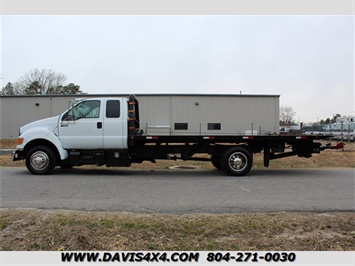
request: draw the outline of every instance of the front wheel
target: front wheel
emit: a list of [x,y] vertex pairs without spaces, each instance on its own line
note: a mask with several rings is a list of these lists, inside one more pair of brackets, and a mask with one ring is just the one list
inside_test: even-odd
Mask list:
[[247,148],[243,147],[234,147],[225,151],[221,157],[221,161],[220,162],[222,167],[224,171],[230,175],[237,176],[242,176],[247,174],[250,170],[252,166],[253,162],[253,158],[252,154]]
[[49,174],[54,170],[56,163],[56,158],[55,154],[49,147],[45,146],[40,146],[32,148],[27,154],[26,159],[26,165],[29,171],[34,174],[41,175]]

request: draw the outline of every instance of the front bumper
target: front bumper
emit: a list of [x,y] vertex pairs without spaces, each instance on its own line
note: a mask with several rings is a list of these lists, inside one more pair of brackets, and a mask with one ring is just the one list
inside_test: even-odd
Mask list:
[[13,152],[13,161],[17,161],[25,159],[25,158],[23,150],[17,150]]

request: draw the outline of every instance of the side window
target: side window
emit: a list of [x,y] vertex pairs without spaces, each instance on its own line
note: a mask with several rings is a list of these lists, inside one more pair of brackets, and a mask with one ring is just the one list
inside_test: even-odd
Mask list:
[[106,104],[106,117],[109,118],[119,118],[120,116],[120,101],[118,100],[108,100]]
[[175,123],[174,125],[174,129],[177,130],[188,130],[188,123]]
[[221,123],[208,123],[208,128],[207,126],[208,130],[221,130]]
[[70,110],[65,114],[63,115],[62,120],[63,121],[68,119],[68,114],[69,116],[69,120],[76,120],[84,118],[99,118],[100,114],[100,101],[98,100],[91,100],[89,101],[84,101],[74,106],[74,111]]

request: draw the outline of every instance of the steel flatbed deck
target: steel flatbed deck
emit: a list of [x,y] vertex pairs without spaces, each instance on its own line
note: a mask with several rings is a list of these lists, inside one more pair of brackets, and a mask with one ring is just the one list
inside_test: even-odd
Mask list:
[[309,141],[325,139],[332,137],[331,135],[309,136],[311,135],[246,135],[131,135],[129,138],[135,142],[158,143],[195,143],[202,142],[219,143],[217,142],[226,143],[240,143],[253,141],[257,142],[261,141],[262,142],[269,141],[273,142],[277,141],[286,142],[305,141]]

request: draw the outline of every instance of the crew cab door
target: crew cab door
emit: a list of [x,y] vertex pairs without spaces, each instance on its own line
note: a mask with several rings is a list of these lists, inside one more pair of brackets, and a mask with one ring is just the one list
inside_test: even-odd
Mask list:
[[93,99],[91,100],[85,100],[76,105],[65,113],[62,116],[59,122],[59,138],[63,148],[66,149],[103,149],[103,110],[103,101],[99,99]]

